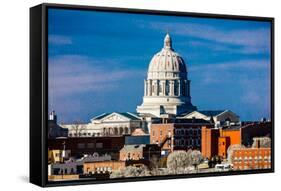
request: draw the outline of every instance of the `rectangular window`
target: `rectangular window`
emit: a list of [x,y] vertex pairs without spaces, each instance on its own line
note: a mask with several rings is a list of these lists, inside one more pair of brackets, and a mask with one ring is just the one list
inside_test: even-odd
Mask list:
[[103,143],[96,143],[96,148],[103,148]]
[[87,148],[94,148],[94,143],[87,143]]
[[80,149],[84,149],[85,147],[85,143],[78,143],[77,148]]

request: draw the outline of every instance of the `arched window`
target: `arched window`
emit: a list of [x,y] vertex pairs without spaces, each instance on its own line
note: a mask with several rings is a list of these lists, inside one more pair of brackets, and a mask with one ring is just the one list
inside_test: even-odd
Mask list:
[[181,135],[184,135],[184,129],[181,130]]
[[170,88],[169,81],[166,81],[166,88],[165,86],[166,90],[165,88],[165,94],[168,95],[169,95],[170,90],[168,89]]

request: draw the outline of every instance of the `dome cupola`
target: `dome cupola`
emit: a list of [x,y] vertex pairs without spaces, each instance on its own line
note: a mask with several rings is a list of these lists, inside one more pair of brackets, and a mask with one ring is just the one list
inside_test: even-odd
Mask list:
[[172,41],[169,35],[170,34],[166,34],[166,35],[164,39],[164,48],[167,49],[172,49]]

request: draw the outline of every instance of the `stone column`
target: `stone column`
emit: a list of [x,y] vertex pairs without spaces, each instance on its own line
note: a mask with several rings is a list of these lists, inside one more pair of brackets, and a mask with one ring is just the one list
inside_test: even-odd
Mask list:
[[157,80],[155,80],[155,95],[158,96],[159,94],[159,81]]
[[169,89],[171,89],[166,87],[169,86],[169,81],[165,80],[165,96],[168,95],[169,95]]
[[154,96],[155,92],[155,87],[154,80],[151,80],[151,87],[150,85],[151,92],[151,96]]
[[165,93],[166,85],[165,81],[160,82],[162,83],[162,95],[165,96]]
[[123,128],[124,127],[119,127],[119,134],[122,135],[124,133]]
[[148,94],[146,95],[151,96],[151,80],[146,81],[148,82],[147,87],[148,85],[147,92]]
[[173,96],[174,96],[174,81],[172,79],[170,82],[170,95]]
[[181,80],[178,80],[178,96],[181,96]]
[[148,81],[144,80],[144,96],[147,96],[147,82]]

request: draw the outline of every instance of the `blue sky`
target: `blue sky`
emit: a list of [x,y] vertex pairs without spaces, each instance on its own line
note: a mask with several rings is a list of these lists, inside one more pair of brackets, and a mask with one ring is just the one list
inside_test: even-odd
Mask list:
[[117,111],[121,112],[128,111],[135,112],[136,106],[142,104],[143,88],[143,81],[146,77],[147,68],[151,58],[156,52],[160,51],[163,45],[163,38],[168,30],[173,41],[173,47],[184,59],[187,65],[188,76],[191,81],[191,89],[192,103],[202,110],[230,109],[239,115],[242,120],[258,120],[263,117],[270,118],[270,22],[264,22],[187,17],[118,13],[112,13],[75,10],[49,9],[48,24],[49,45],[48,49],[49,67],[49,110],[56,110],[60,122],[70,122],[77,120],[87,122],[96,115],[106,112]]

